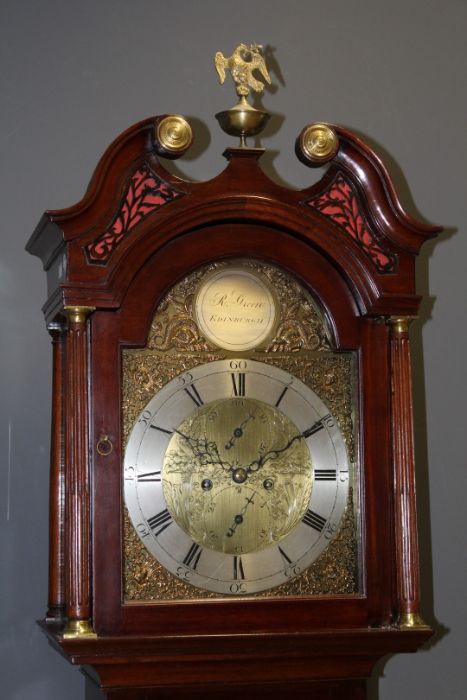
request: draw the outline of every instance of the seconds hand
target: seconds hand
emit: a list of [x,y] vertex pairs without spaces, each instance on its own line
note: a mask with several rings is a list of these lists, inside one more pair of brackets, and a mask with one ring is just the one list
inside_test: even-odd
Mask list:
[[253,498],[256,494],[256,492],[249,498],[245,498],[246,502],[245,506],[244,506],[239,514],[235,515],[232,525],[229,529],[227,533],[227,537],[232,537],[235,533],[237,526],[243,523],[243,517],[250,503],[254,503]]
[[240,424],[240,426],[234,429],[232,436],[229,441],[225,445],[225,449],[232,449],[235,439],[240,438],[243,434],[243,427],[252,419],[256,417],[251,414]]

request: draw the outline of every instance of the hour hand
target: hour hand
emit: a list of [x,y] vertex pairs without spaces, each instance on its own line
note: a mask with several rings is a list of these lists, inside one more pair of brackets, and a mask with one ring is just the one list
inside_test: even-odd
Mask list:
[[228,462],[223,461],[220,457],[217,445],[214,441],[209,441],[206,437],[202,438],[197,438],[187,435],[179,430],[174,428],[174,431],[183,438],[188,444],[196,458],[199,459],[202,465],[215,465],[217,464],[228,471],[232,470],[232,465]]

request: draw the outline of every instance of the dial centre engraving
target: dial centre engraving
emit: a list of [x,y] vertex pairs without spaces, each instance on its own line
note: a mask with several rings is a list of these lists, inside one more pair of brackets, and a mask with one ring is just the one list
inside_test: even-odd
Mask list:
[[[232,398],[214,401],[196,410],[175,429],[165,453],[162,472],[162,486],[167,508],[178,525],[199,545],[221,552],[234,554],[256,551],[278,542],[288,535],[305,514],[312,490],[312,464],[309,449],[299,430],[292,420],[278,409],[259,400],[246,398]],[[210,489],[205,488],[208,481],[213,485]]]

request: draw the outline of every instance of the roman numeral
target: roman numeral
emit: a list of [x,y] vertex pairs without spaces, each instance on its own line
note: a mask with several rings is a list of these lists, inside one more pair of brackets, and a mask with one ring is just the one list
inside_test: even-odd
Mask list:
[[314,477],[316,481],[335,481],[337,477],[337,473],[336,469],[314,469]]
[[302,520],[303,523],[314,529],[319,532],[322,532],[326,523],[326,519],[311,510],[308,510]]
[[173,433],[173,431],[163,428],[159,426],[154,425],[150,425],[150,428],[157,430],[168,435],[172,435]]
[[279,397],[275,405],[277,407],[278,407],[282,400],[288,389],[288,387],[285,387]]
[[242,561],[241,557],[235,555],[233,559],[233,563],[234,577],[235,580],[244,580],[245,578],[244,570]]
[[324,424],[331,419],[331,415],[328,414],[322,418],[315,423],[309,428],[301,433],[305,439],[315,434],[324,428]]
[[246,376],[245,373],[232,373],[231,375],[232,379],[234,395],[237,396],[245,396],[245,380]]
[[292,560],[288,557],[284,550],[279,546],[278,545],[278,549],[286,565],[287,566],[291,564],[292,564]]
[[140,482],[144,483],[149,482],[160,482],[161,480],[161,471],[159,470],[157,471],[151,472],[143,474],[138,474],[137,477],[137,481]]
[[195,570],[198,564],[203,550],[197,543],[193,543],[183,561],[183,564]]
[[204,404],[197,389],[194,385],[189,386],[191,387],[185,387],[184,390],[193,401],[197,407],[199,407]]
[[158,514],[153,516],[147,520],[149,527],[153,530],[155,535],[158,536],[173,522],[172,517],[166,508]]

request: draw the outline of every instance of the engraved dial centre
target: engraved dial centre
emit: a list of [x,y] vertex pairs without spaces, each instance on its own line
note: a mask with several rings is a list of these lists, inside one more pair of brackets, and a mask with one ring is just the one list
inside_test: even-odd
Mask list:
[[247,398],[234,398],[214,401],[194,412],[179,425],[170,440],[163,462],[162,487],[169,512],[181,528],[200,546],[227,553],[245,553],[262,549],[285,538],[303,517],[310,499],[312,484],[312,465],[309,450],[297,426],[278,409],[261,401]]

